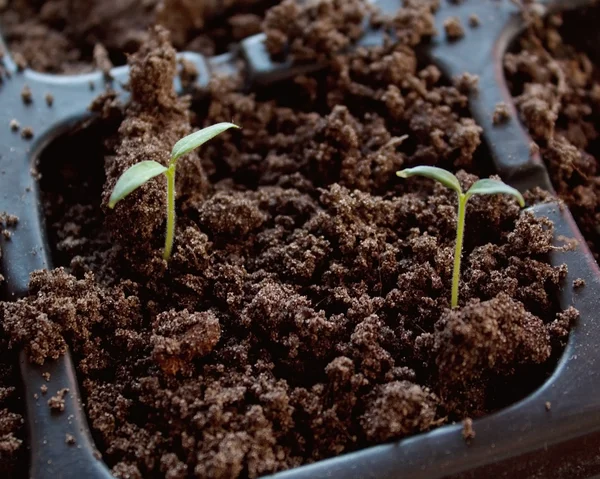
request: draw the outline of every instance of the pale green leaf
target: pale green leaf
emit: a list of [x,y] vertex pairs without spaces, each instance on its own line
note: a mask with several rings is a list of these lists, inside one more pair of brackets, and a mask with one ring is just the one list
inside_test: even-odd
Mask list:
[[149,180],[167,171],[167,168],[155,161],[141,161],[125,171],[118,180],[109,199],[109,207],[112,208],[121,200]]
[[174,162],[180,157],[190,152],[201,145],[225,131],[231,128],[239,128],[237,125],[225,122],[216,124],[195,132],[181,139],[174,146],[171,155],[171,161]]
[[466,197],[468,198],[476,194],[484,195],[497,194],[508,194],[514,196],[518,201],[521,207],[525,207],[525,202],[523,197],[519,191],[514,188],[507,185],[501,181],[493,179],[482,179],[475,182],[467,192]]
[[441,168],[429,166],[417,166],[417,167],[405,169],[397,172],[396,175],[402,178],[407,178],[413,176],[421,176],[436,180],[459,194],[462,194],[462,190],[458,179],[451,173]]

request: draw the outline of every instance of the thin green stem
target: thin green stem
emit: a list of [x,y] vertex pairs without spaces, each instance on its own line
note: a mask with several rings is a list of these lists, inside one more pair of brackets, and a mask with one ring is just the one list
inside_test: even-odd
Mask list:
[[468,197],[463,194],[458,194],[458,201],[457,232],[454,259],[454,264],[452,284],[451,303],[451,307],[455,309],[458,305],[460,279],[461,261],[464,234],[466,207]]
[[167,180],[167,223],[165,247],[163,255],[163,258],[168,261],[171,255],[174,241],[175,219],[175,164],[171,164],[165,173]]

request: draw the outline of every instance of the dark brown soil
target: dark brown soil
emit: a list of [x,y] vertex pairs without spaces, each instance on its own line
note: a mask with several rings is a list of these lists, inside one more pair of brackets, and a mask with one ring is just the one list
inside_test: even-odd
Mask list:
[[[466,97],[412,49],[431,35],[431,7],[423,2],[408,2],[393,21],[401,41],[387,47],[340,56],[326,49],[339,47],[338,35],[349,34],[332,18],[322,22],[332,35],[311,46],[300,29],[280,25],[304,22],[310,10],[278,12],[278,28],[270,15],[266,26],[269,38],[282,31],[301,53],[331,59],[327,70],[252,94],[241,93],[233,81],[215,80],[203,101],[191,106],[172,92],[176,61],[166,33],[159,29],[130,60],[132,103],[122,107],[107,93],[93,105],[103,119],[52,145],[40,164],[49,232],[55,244],[55,262],[65,267],[32,275],[30,296],[15,303],[0,303],[0,318],[16,346],[23,345],[31,360],[39,363],[63,353],[66,343],[73,349],[93,433],[103,457],[118,478],[204,478],[255,477],[489,413],[525,395],[547,378],[577,315],[575,310],[560,311],[555,299],[567,269],[549,266],[553,224],[524,212],[508,196],[476,197],[469,203],[460,309],[449,310],[456,199],[450,190],[422,179],[402,181],[393,175],[398,168],[429,163],[457,170],[464,187],[490,172],[481,143],[481,130],[468,115]],[[174,255],[168,264],[163,261],[165,185],[162,177],[149,183],[109,211],[105,203],[118,177],[127,167],[145,158],[166,163],[173,143],[190,130],[220,121],[233,121],[244,128],[223,135],[181,161],[178,167],[178,221]],[[336,2],[329,14],[335,17],[343,5]],[[80,144],[91,152],[82,162]]]
[[[600,251],[600,172],[598,160],[600,156],[600,139],[598,127],[600,123],[600,72],[597,67],[598,57],[595,22],[600,18],[600,11],[596,8],[569,14],[549,16],[544,22],[533,16],[529,28],[520,40],[514,52],[505,57],[505,69],[520,115],[537,144],[550,172],[553,184],[558,194],[569,206],[597,259]],[[582,36],[581,31],[590,32]]]
[[192,51],[212,55],[226,51],[231,44],[258,32],[266,9],[280,0],[113,0],[8,0],[0,3],[0,24],[4,37],[17,60],[38,71],[52,73],[81,73],[105,66],[105,57],[97,55],[99,49],[107,51],[109,64],[120,65],[126,63],[126,56],[135,52],[148,37],[148,28],[159,23],[172,31],[174,44],[179,51]]
[[[26,471],[26,452],[23,442],[25,435],[23,415],[23,399],[17,386],[20,382],[17,367],[18,361],[15,350],[9,351],[9,341],[3,327],[0,327],[0,477],[25,477]],[[9,232],[17,220],[9,215],[0,214],[0,230]],[[0,274],[0,289],[4,278]]]

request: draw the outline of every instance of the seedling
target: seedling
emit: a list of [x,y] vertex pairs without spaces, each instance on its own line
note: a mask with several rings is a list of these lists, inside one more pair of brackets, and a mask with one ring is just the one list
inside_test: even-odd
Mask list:
[[166,237],[163,258],[168,261],[171,255],[174,241],[175,221],[175,176],[177,160],[182,156],[189,153],[214,137],[231,128],[240,128],[236,125],[231,123],[218,123],[193,133],[179,140],[173,147],[168,168],[155,161],[142,161],[132,166],[125,171],[118,180],[109,199],[109,207],[114,208],[117,203],[151,179],[161,174],[165,175],[167,179],[167,216]]
[[471,196],[478,194],[484,195],[497,194],[509,194],[515,196],[522,208],[525,204],[523,196],[515,189],[498,180],[490,179],[480,179],[473,184],[465,194],[462,189],[458,180],[452,173],[440,168],[428,166],[419,166],[417,167],[405,169],[397,172],[397,177],[406,178],[417,175],[436,180],[457,193],[458,197],[457,234],[456,238],[452,284],[451,303],[451,308],[456,308],[458,304],[461,261],[464,232],[466,205]]

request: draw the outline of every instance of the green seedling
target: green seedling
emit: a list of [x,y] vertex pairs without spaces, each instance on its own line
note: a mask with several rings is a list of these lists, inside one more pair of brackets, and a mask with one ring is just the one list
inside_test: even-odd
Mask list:
[[478,194],[484,195],[499,194],[507,194],[515,196],[522,208],[525,204],[523,196],[515,189],[498,180],[490,179],[480,179],[473,184],[465,194],[462,189],[458,180],[452,173],[440,168],[428,166],[419,166],[417,167],[405,169],[397,172],[397,177],[406,178],[413,176],[422,176],[436,180],[445,186],[455,191],[458,197],[457,232],[454,259],[454,265],[452,283],[451,304],[452,308],[456,308],[458,304],[461,261],[463,242],[465,221],[466,205],[471,196]]
[[132,166],[125,171],[118,180],[109,199],[109,207],[114,208],[117,203],[151,179],[161,174],[165,175],[167,179],[167,216],[166,237],[163,258],[168,261],[171,255],[174,241],[175,221],[175,177],[177,160],[182,156],[192,151],[223,132],[231,128],[240,128],[236,125],[231,123],[218,123],[193,133],[183,138],[176,143],[172,150],[168,168],[155,161],[142,161]]

